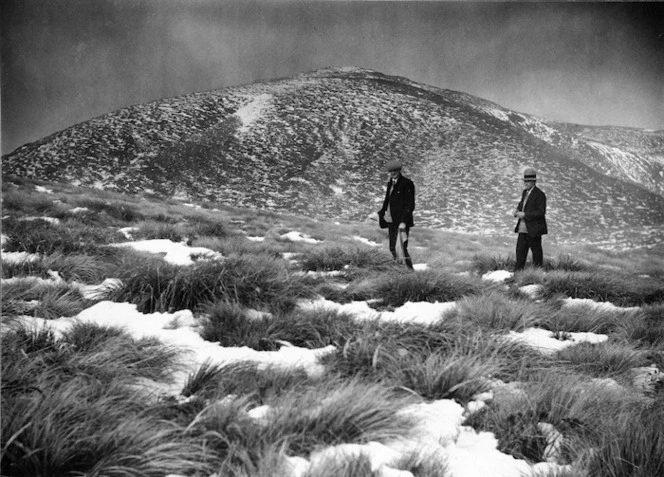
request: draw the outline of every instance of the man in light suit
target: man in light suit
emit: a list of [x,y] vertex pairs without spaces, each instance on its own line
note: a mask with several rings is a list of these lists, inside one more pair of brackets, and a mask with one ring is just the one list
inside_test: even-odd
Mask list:
[[415,205],[415,188],[413,182],[401,174],[402,164],[397,161],[389,161],[386,166],[390,179],[387,184],[386,194],[382,208],[378,213],[380,228],[388,228],[389,240],[389,249],[395,259],[397,259],[397,241],[400,233],[405,235],[406,239],[403,242],[404,261],[408,268],[413,269],[412,260],[407,250],[409,229],[413,226],[413,212]]
[[536,170],[527,167],[524,171],[524,188],[521,199],[514,214],[518,221],[515,230],[518,235],[516,250],[516,260],[515,271],[522,270],[525,266],[529,248],[532,252],[532,259],[534,267],[543,267],[543,252],[541,242],[542,236],[548,233],[545,216],[546,210],[546,196],[543,191],[536,187]]

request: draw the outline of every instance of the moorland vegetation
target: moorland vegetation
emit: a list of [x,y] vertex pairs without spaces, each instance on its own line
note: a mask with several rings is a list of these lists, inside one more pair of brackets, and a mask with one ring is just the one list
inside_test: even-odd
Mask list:
[[[259,476],[291,475],[283,456],[304,456],[333,445],[380,441],[409,432],[413,424],[397,411],[412,403],[449,399],[465,407],[500,381],[503,385],[483,407],[467,414],[464,425],[495,434],[501,452],[535,463],[552,459],[542,423],[551,424],[562,436],[555,460],[568,466],[554,475],[601,477],[653,477],[664,473],[664,386],[654,378],[651,387],[639,387],[634,379],[634,369],[664,369],[664,250],[660,248],[608,252],[589,245],[548,247],[545,268],[524,270],[499,283],[481,278],[489,272],[513,268],[512,236],[474,236],[423,228],[412,230],[411,250],[419,269],[411,273],[391,262],[383,234],[374,222],[330,223],[299,216],[213,204],[194,205],[9,177],[3,179],[2,350],[2,474],[18,476],[123,476],[208,475]],[[56,319],[75,316],[103,298],[82,294],[81,284],[93,285],[117,278],[122,283],[102,299],[134,304],[142,314],[190,309],[200,323],[200,336],[221,346],[246,346],[259,351],[277,350],[285,341],[307,349],[335,345],[336,351],[322,359],[326,371],[322,380],[296,370],[288,372],[241,362],[224,365],[205,364],[189,377],[180,397],[139,398],[143,380],[167,381],[178,363],[178,351],[154,338],[136,338],[121,329],[79,322],[58,338],[49,328],[25,326],[22,316]],[[356,319],[350,312],[303,310],[298,301],[320,297],[340,303],[368,300],[377,312],[393,310],[409,302],[456,302],[437,322],[427,324]],[[220,252],[224,260],[200,260],[189,266],[169,264],[160,256],[110,244],[147,239],[167,239]],[[561,341],[578,331],[608,335],[605,343],[576,345],[548,354],[502,337],[534,327],[550,330]],[[306,476],[378,476],[365,455],[323,468],[312,466]],[[449,476],[447,468],[431,465],[415,453],[396,466],[417,476]],[[259,422],[247,412],[264,404],[280,411]],[[294,229],[320,242],[291,242],[282,236]],[[593,300],[580,306],[564,306],[567,298]],[[4,254],[26,252],[25,259],[4,261]],[[536,297],[524,291],[538,284]]]

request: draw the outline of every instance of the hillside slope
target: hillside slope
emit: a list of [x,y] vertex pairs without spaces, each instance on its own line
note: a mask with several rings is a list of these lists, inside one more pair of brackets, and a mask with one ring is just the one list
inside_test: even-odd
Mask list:
[[548,215],[552,236],[559,240],[580,239],[638,245],[661,241],[664,224],[664,132],[594,128],[549,122],[502,108],[496,104],[462,93],[445,90],[359,68],[323,69],[289,78],[182,96],[133,106],[87,121],[20,148],[3,157],[3,173],[83,185],[124,192],[220,201],[240,206],[275,209],[340,220],[362,219],[379,208],[386,178],[382,165],[396,157],[405,163],[405,174],[413,179],[417,188],[416,224],[447,228],[474,233],[510,233],[513,226],[512,212],[520,194],[522,168],[534,165],[549,199]]

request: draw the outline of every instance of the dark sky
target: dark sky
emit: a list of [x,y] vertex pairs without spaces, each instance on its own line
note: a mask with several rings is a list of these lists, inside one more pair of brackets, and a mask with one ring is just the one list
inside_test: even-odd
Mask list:
[[664,4],[608,2],[586,3],[418,2],[397,1],[183,0],[0,0],[2,99],[2,154],[81,121],[130,105],[173,96],[291,75],[327,66],[358,66],[480,96],[512,109],[556,120],[598,125],[615,125],[664,129]]

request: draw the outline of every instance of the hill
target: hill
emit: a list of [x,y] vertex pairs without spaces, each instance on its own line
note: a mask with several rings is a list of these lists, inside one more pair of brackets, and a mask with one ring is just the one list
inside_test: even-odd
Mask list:
[[513,242],[420,227],[411,237],[415,271],[391,261],[386,234],[374,223],[317,221],[307,217],[204,203],[151,199],[49,182],[5,178],[3,182],[0,397],[3,450],[0,460],[3,475],[88,475],[298,477],[352,476],[449,477],[507,477],[656,476],[664,466],[664,250],[605,251],[589,246],[548,247],[544,268],[511,273]]
[[294,77],[193,94],[128,107],[79,124],[18,149],[2,158],[4,173],[122,192],[213,201],[242,206],[286,211],[319,218],[357,221],[378,209],[384,185],[383,163],[396,157],[405,163],[405,172],[417,185],[416,224],[482,234],[503,233],[513,227],[512,214],[521,189],[520,173],[527,164],[535,166],[549,200],[549,227],[554,241],[590,241],[608,246],[629,247],[661,243],[664,221],[664,131],[589,127],[551,122],[509,110],[480,98],[358,68],[322,69]]

